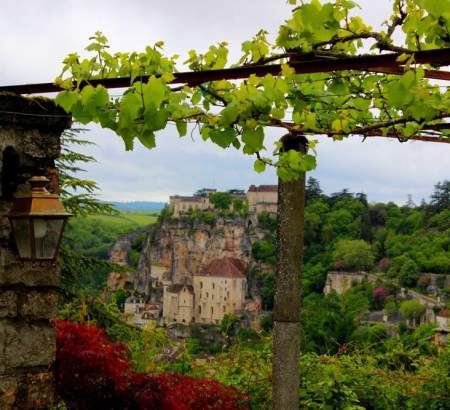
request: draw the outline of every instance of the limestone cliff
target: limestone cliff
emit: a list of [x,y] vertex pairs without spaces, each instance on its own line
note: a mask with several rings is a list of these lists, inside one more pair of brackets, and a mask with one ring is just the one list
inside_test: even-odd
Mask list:
[[143,247],[138,269],[140,277],[145,278],[151,277],[155,281],[161,282],[166,280],[175,283],[191,283],[192,275],[198,272],[211,260],[224,257],[233,257],[241,259],[247,263],[251,263],[251,247],[252,239],[258,235],[254,229],[249,228],[248,219],[237,218],[218,218],[213,226],[196,221],[186,221],[178,219],[167,220],[156,227],[152,235],[150,235]]
[[[135,240],[151,231],[152,227],[144,227],[130,233],[120,236],[112,246],[109,252],[109,261],[118,265],[125,266],[129,265],[128,256],[129,253]],[[128,287],[133,288],[142,292],[145,292],[148,286],[148,282],[145,284],[138,283],[140,275],[138,275],[134,272],[112,272],[108,275],[107,288],[114,291],[120,288]]]

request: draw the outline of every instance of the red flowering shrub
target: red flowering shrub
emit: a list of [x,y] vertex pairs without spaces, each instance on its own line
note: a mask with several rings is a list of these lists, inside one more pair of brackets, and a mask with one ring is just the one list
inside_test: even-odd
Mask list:
[[122,345],[109,341],[102,329],[91,326],[58,320],[54,322],[57,332],[57,349],[54,370],[58,393],[71,409],[127,409],[162,410],[247,410],[245,406],[241,404],[247,397],[233,388],[225,386],[213,380],[199,379],[177,374],[146,375],[132,372],[126,354],[126,348]]
[[378,288],[374,288],[372,292],[372,296],[374,301],[374,307],[378,309],[382,308],[386,300],[386,299],[389,295],[389,291],[387,288],[381,287],[376,287]]
[[115,403],[126,409],[125,394],[127,390],[130,373],[129,363],[125,355],[126,348],[122,345],[113,343],[107,339],[104,330],[96,327],[59,320],[55,320],[54,324],[57,336],[56,341],[57,347],[54,371],[58,391],[64,400],[69,403],[73,401],[77,402],[79,408],[88,408],[89,404],[103,408],[113,408]]

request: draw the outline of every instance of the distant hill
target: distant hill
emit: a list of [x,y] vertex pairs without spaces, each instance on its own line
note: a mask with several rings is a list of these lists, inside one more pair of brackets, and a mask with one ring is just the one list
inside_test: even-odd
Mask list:
[[158,211],[164,208],[167,204],[164,202],[139,201],[138,201],[133,201],[129,202],[110,202],[116,209],[123,211]]

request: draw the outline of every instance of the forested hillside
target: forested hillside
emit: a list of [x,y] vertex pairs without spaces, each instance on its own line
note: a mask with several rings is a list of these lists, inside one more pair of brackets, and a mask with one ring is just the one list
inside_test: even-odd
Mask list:
[[[384,273],[387,278],[399,280],[400,285],[415,287],[421,274],[431,273],[446,274],[450,273],[450,182],[446,181],[436,184],[429,201],[416,206],[410,199],[405,205],[400,206],[392,202],[384,203],[370,203],[366,195],[362,193],[352,193],[345,189],[327,196],[322,191],[318,180],[310,177],[307,183],[305,221],[304,297],[313,292],[322,293],[328,271],[334,269],[351,271],[364,270]],[[256,260],[260,260],[274,266],[275,262],[275,221],[268,215],[263,215],[259,220],[260,226],[265,227],[267,232],[266,239],[253,245],[253,254]],[[273,274],[265,273],[262,278],[263,292],[267,306],[271,306],[272,296]]]

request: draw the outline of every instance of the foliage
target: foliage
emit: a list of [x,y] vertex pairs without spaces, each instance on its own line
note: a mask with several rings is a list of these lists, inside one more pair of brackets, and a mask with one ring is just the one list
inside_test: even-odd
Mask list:
[[435,190],[431,196],[431,200],[429,206],[433,214],[435,214],[444,211],[448,211],[450,208],[450,181],[445,179],[442,183],[438,182],[435,186]]
[[85,164],[96,162],[94,157],[75,151],[73,147],[77,146],[96,145],[88,140],[80,138],[79,135],[87,130],[76,128],[64,130],[61,136],[61,143],[62,149],[58,158],[55,162],[58,170],[58,176],[60,188],[60,196],[67,211],[75,215],[100,214],[115,214],[116,212],[110,204],[101,201],[96,198],[96,194],[100,189],[96,182],[92,180],[82,179],[75,175],[85,171],[80,167],[80,163]]
[[400,307],[400,311],[403,316],[408,319],[413,320],[418,320],[425,313],[426,307],[423,305],[417,300],[413,299],[414,300],[407,300],[401,303]]
[[317,294],[313,293],[304,298],[304,305],[301,312],[302,320],[302,344],[304,352],[315,352],[323,354],[334,354],[347,345],[350,341],[353,333],[357,327],[357,316],[368,308],[368,299],[362,294],[349,291],[345,295],[339,296],[333,293],[323,297]]
[[60,254],[59,258],[61,270],[61,286],[64,292],[64,297],[72,297],[75,295],[82,295],[95,294],[104,290],[106,285],[107,275],[112,271],[120,272],[124,270],[124,267],[93,257],[85,256],[71,250],[64,246],[60,250]]
[[209,199],[216,209],[223,211],[225,211],[229,210],[231,205],[233,201],[233,198],[230,193],[226,192],[215,192],[211,194],[210,193]]
[[271,311],[273,308],[274,299],[275,277],[275,273],[271,272],[260,272],[258,275],[258,279],[260,283],[260,290],[262,301],[262,305],[263,309]]
[[399,271],[398,275],[399,283],[404,286],[409,287],[414,287],[419,277],[419,269],[416,263],[411,260],[407,260],[402,266]]
[[258,227],[271,233],[274,233],[276,229],[277,223],[277,219],[271,214],[268,212],[264,211],[259,214],[258,215]]
[[340,240],[337,244],[333,255],[336,261],[342,262],[344,268],[349,269],[354,269],[358,270],[371,268],[374,261],[373,253],[369,244],[362,240]]
[[[366,409],[375,410],[396,409],[405,410],[413,408],[418,410],[437,409],[448,409],[450,378],[448,374],[449,360],[448,349],[439,354],[419,351],[419,343],[429,343],[421,328],[411,334],[412,342],[401,339],[384,339],[386,328],[377,324],[370,329],[372,343],[367,340],[367,349],[374,344],[378,348],[385,343],[385,348],[380,350],[358,350],[350,354],[343,351],[334,356],[311,353],[303,354],[300,361],[302,371],[299,389],[302,409]],[[267,337],[255,345],[235,345],[229,350],[207,361],[198,358],[192,365],[192,373],[197,376],[210,376],[221,382],[235,387],[249,395],[251,409],[259,410],[270,409],[271,389],[271,339]]]
[[122,345],[110,342],[106,337],[104,331],[96,327],[62,321],[55,321],[57,332],[57,348],[54,369],[58,393],[71,407],[104,409],[117,408],[129,408],[163,410],[199,410],[203,409],[232,410],[245,410],[243,403],[245,396],[230,388],[212,380],[194,378],[177,374],[168,374],[150,375],[137,373],[132,370],[126,356],[126,348]]
[[276,257],[276,246],[273,242],[265,241],[267,240],[262,240],[253,243],[252,248],[252,254],[255,260],[264,262],[269,264],[273,266],[275,265]]
[[131,232],[137,229],[151,224],[156,221],[156,216],[152,213],[149,214],[124,212],[109,216],[101,215],[91,215],[71,218],[65,230],[63,241],[63,245],[75,252],[88,257],[96,257],[104,260],[109,258],[108,254],[109,250],[118,237]]
[[[54,82],[65,90],[56,96],[56,102],[83,124],[95,122],[121,136],[128,150],[133,148],[135,138],[148,149],[156,146],[155,133],[166,127],[168,122],[175,122],[180,137],[186,136],[188,122],[195,121],[204,140],[209,140],[223,148],[234,147],[245,154],[257,156],[253,168],[261,173],[267,165],[275,165],[279,176],[284,179],[292,179],[316,166],[314,153],[315,141],[309,141],[310,152],[304,153],[293,150],[282,152],[279,143],[275,144],[272,157],[262,157],[259,153],[265,149],[265,126],[275,126],[310,136],[324,134],[339,140],[350,135],[393,135],[401,140],[416,135],[421,129],[434,128],[436,133],[446,136],[447,132],[433,125],[448,117],[448,92],[424,79],[424,67],[414,62],[414,51],[449,47],[448,27],[450,18],[446,0],[443,6],[439,0],[406,0],[393,2],[392,16],[387,21],[385,30],[376,33],[360,17],[352,14],[357,5],[354,1],[321,2],[317,0],[301,1],[293,8],[291,16],[280,27],[274,44],[269,44],[264,29],[242,44],[242,55],[237,64],[268,64],[276,61],[282,65],[281,75],[250,76],[245,82],[218,80],[192,86],[170,87],[178,70],[177,55],[168,57],[163,54],[163,41],[145,48],[143,52],[110,52],[107,38],[100,32],[95,33],[86,49],[91,54],[84,59],[74,52],[65,58],[61,74]],[[332,73],[298,74],[289,66],[289,52],[296,52],[299,57],[329,58],[367,54],[368,45],[371,53],[394,51],[400,53],[398,60],[406,66],[405,74],[397,75],[356,71],[339,71]],[[193,71],[228,68],[228,43],[212,44],[204,54],[191,49],[184,63]],[[104,86],[89,84],[92,79],[121,77],[130,76],[130,86],[121,97],[112,97]],[[396,30],[402,30],[405,36],[394,36]],[[294,6],[298,1],[290,0]]]

